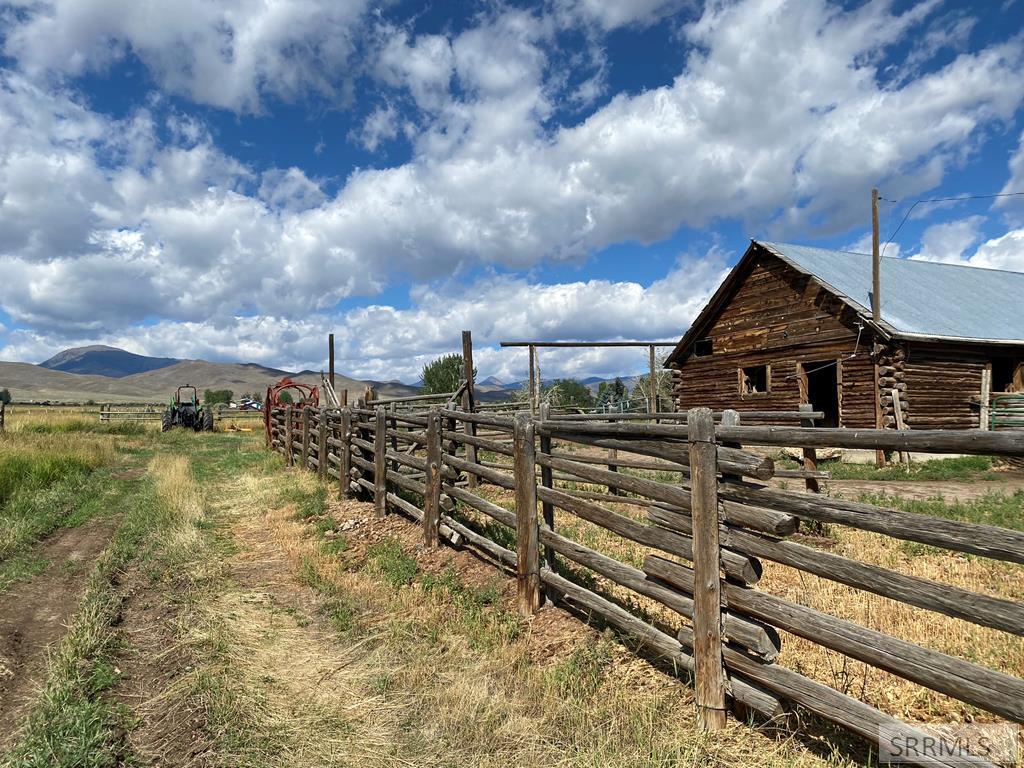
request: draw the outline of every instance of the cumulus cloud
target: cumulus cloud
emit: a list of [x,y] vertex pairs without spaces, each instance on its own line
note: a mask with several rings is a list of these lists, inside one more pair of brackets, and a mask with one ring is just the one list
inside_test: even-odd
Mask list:
[[336,101],[342,95],[349,62],[367,6],[365,0],[306,0],[294,3],[251,3],[244,0],[178,0],[172,4],[155,0],[40,0],[30,3],[18,3],[18,15],[8,12],[7,21],[18,20],[6,35],[3,51],[31,75],[74,75],[103,70],[130,54],[139,57],[163,90],[187,96],[192,101],[241,112],[258,112],[265,94],[291,101],[311,91]]
[[[555,339],[675,339],[680,337],[725,275],[727,254],[714,249],[700,258],[682,257],[666,277],[647,286],[627,281],[594,280],[544,285],[513,277],[489,277],[464,288],[453,282],[414,287],[409,309],[376,304],[339,314],[322,313],[299,319],[282,316],[236,316],[216,322],[179,322],[167,320],[121,332],[68,339],[59,335],[23,330],[13,332],[0,354],[3,359],[44,359],[67,344],[106,343],[144,354],[165,354],[219,360],[246,360],[289,369],[322,368],[326,334],[335,332],[339,370],[358,377],[415,381],[423,365],[435,356],[457,349],[461,329],[473,330],[476,362],[482,374],[512,380],[521,378],[527,364],[524,353],[496,348],[497,342],[516,338]],[[543,361],[545,375],[616,374],[644,368],[646,355],[634,350],[603,349],[599,350],[545,350]]]
[[[368,147],[398,132],[386,111],[391,97],[409,119],[412,159],[395,167],[355,169],[330,197],[302,168],[254,169],[223,152],[199,119],[151,102],[121,120],[95,113],[57,76],[97,71],[132,53],[144,63],[161,89],[239,112],[260,110],[267,100],[316,93],[333,102],[340,98],[353,49],[352,30],[363,22],[364,4],[323,2],[257,5],[190,0],[184,5],[87,0],[42,0],[9,15],[4,50],[18,66],[0,80],[0,303],[16,323],[30,323],[47,338],[144,338],[156,328],[206,328],[212,334],[273,318],[300,330],[311,312],[320,318],[347,297],[373,295],[397,275],[427,284],[492,265],[526,270],[545,260],[577,260],[617,242],[655,242],[685,227],[703,227],[723,219],[738,220],[751,231],[800,239],[847,231],[864,220],[864,191],[876,184],[906,197],[933,187],[977,145],[983,132],[1012,120],[1024,100],[1024,41],[1020,38],[954,57],[928,73],[889,82],[877,68],[896,45],[917,34],[936,4],[930,0],[898,13],[881,1],[846,10],[821,0],[751,0],[710,4],[679,32],[679,73],[671,83],[633,95],[621,94],[574,124],[551,121],[570,84],[561,70],[573,65],[557,52],[561,9],[604,29],[650,23],[679,4],[652,0],[630,4],[569,0],[546,6],[552,13],[501,7],[480,14],[468,28],[423,36],[375,21],[367,70],[381,89],[384,110],[362,135]],[[576,302],[569,293],[559,299],[580,313],[582,328],[601,323],[596,298]],[[954,27],[932,50],[962,44],[962,27]],[[517,307],[508,304],[504,321],[513,330]]]
[[985,220],[983,216],[978,215],[930,226],[924,232],[921,237],[921,251],[910,258],[915,259],[951,263],[961,263],[965,252],[971,246],[978,242],[981,236],[980,229]]

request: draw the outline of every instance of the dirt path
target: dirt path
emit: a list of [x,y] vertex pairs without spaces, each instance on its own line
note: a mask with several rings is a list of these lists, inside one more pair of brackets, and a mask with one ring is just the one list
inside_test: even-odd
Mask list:
[[1024,490],[1024,478],[1016,474],[1005,479],[969,481],[891,481],[869,480],[838,480],[826,481],[825,485],[835,494],[848,498],[855,498],[864,494],[878,494],[882,493],[900,496],[907,499],[933,499],[939,496],[948,502],[960,502],[976,500],[993,493],[1010,495],[1019,490]]
[[4,747],[13,732],[24,707],[31,699],[43,670],[46,649],[62,637],[85,589],[89,566],[106,547],[118,525],[117,518],[92,518],[78,527],[60,529],[38,545],[34,552],[50,563],[45,571],[24,582],[14,585],[0,600],[0,748]]

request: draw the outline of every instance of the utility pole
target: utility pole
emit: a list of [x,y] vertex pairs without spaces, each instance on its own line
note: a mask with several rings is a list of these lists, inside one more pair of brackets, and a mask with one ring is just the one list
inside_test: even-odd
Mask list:
[[872,223],[872,311],[873,321],[877,324],[881,321],[880,288],[880,240],[878,206],[879,197],[877,188],[872,188],[871,195]]

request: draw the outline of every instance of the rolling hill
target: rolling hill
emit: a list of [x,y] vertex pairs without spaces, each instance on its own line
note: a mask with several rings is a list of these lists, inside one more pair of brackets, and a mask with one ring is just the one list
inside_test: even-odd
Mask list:
[[[176,387],[190,383],[200,389],[230,389],[238,396],[248,392],[263,393],[269,385],[287,376],[304,383],[317,385],[321,382],[319,372],[307,371],[293,373],[252,363],[218,363],[199,360],[177,360],[170,358],[147,358],[110,347],[84,347],[62,352],[40,365],[17,362],[0,362],[0,388],[8,387],[15,401],[118,402],[162,402],[169,399]],[[336,374],[336,390],[348,389],[351,398],[361,395],[366,385],[373,385],[380,396],[402,396],[416,394],[416,389],[397,382],[364,381]],[[142,367],[142,371],[131,373],[126,371],[134,366]],[[91,371],[111,371],[103,375]]]

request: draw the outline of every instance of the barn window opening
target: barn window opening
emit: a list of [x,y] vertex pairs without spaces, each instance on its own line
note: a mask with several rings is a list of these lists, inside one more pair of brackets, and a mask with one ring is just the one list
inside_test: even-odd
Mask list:
[[696,340],[694,347],[694,357],[702,357],[711,356],[713,353],[713,342],[711,338]]
[[1015,380],[1017,377],[1019,369],[1019,364],[1017,360],[1005,359],[992,359],[992,369],[991,392],[1010,392],[1015,391]]
[[746,395],[761,394],[769,392],[769,366],[765,365],[746,367],[740,369],[739,384],[740,382],[740,395]]

